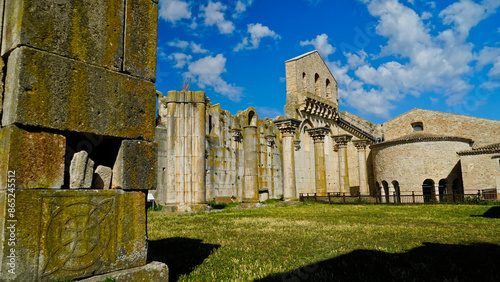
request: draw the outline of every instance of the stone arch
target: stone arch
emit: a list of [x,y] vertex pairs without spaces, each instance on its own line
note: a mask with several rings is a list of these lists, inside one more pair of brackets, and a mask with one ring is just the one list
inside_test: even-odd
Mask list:
[[306,74],[304,71],[302,74],[302,82],[303,92],[307,92],[307,85]]
[[329,79],[326,79],[326,98],[330,100],[331,100],[332,94],[332,88],[331,83]]
[[395,196],[396,194],[396,199],[395,199],[397,203],[400,203],[401,201],[401,195],[399,183],[397,180],[393,180],[395,181],[392,181],[392,184],[394,188]]
[[318,73],[316,73],[315,76],[315,95],[320,96],[321,96],[320,89],[321,89],[320,82],[320,77]]
[[247,121],[247,125],[250,126],[257,126],[257,120],[258,118],[255,111],[251,110],[248,112]]
[[427,179],[423,182],[422,187],[422,189],[424,201],[424,203],[429,203],[434,201],[434,181],[431,179]]

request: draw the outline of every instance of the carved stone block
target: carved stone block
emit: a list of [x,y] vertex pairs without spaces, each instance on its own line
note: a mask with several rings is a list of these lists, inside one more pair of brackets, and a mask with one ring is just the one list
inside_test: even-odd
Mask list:
[[8,185],[9,171],[14,172],[15,176],[15,186],[22,189],[39,188],[61,188],[64,182],[64,161],[66,142],[66,138],[60,135],[44,132],[29,132],[14,126],[10,126],[0,129],[0,190],[6,189]]
[[[0,275],[3,281],[49,281],[81,278],[146,264],[146,231],[145,194],[141,192],[127,192],[120,190],[16,190],[16,203],[15,218],[11,219],[6,209],[2,209],[0,219],[6,227],[14,225],[16,230],[15,246],[9,245],[8,236],[4,236],[0,246],[0,260],[1,264]],[[12,248],[17,258],[15,274],[7,272]],[[3,195],[0,199],[6,195],[7,191],[2,191]]]
[[132,1],[126,1],[126,15],[125,20],[126,24],[125,35],[124,60],[123,71],[132,75],[140,77],[154,82],[156,75],[157,28],[158,18],[158,5],[150,0],[136,0]]
[[154,130],[156,103],[155,98],[155,85],[144,80],[135,78],[27,47],[17,48],[10,54],[7,69],[2,122],[4,126],[14,123],[45,128],[78,132],[86,132],[98,135],[113,136],[124,138],[143,138],[149,140],[154,140]]
[[118,153],[118,156],[113,168],[112,187],[113,189],[136,190],[147,190],[156,189],[157,173],[157,143],[137,140],[123,140]]
[[2,48],[2,56],[20,46],[29,46],[63,56],[101,66],[109,69],[120,70],[123,58],[124,16],[124,0],[74,0],[40,1],[18,0],[5,2],[5,15]]

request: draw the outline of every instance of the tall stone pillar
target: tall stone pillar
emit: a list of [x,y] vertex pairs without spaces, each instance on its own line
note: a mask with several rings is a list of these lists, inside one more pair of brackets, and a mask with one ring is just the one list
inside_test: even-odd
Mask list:
[[243,198],[243,202],[250,203],[256,203],[259,201],[258,194],[258,159],[257,146],[258,142],[257,133],[257,126],[245,126],[244,129],[243,144],[244,142],[244,181]]
[[439,202],[440,200],[439,189],[439,185],[440,184],[436,183],[434,185],[434,199]]
[[359,191],[361,195],[368,195],[369,191],[367,182],[367,174],[366,153],[366,146],[370,144],[368,143],[371,141],[365,140],[357,140],[352,142],[354,143],[354,144],[357,149],[358,153],[359,180],[359,184],[360,186]]
[[308,134],[313,138],[314,142],[315,169],[315,173],[316,193],[319,196],[326,196],[326,181],[325,164],[324,143],[324,139],[326,135],[331,130],[326,127],[318,127],[316,128],[312,128],[307,130]]
[[298,197],[296,189],[295,180],[295,174],[294,151],[294,138],[296,131],[300,124],[300,121],[295,119],[281,119],[274,122],[278,128],[282,135],[283,149],[283,196],[285,200],[295,199]]
[[396,200],[394,194],[395,196],[395,188],[393,184],[392,183],[388,185],[388,198],[390,203],[394,203],[395,201]]
[[340,192],[343,193],[350,190],[349,179],[348,169],[347,146],[348,142],[352,139],[351,135],[344,134],[344,135],[333,136],[334,141],[338,144],[339,148],[339,165],[340,187]]

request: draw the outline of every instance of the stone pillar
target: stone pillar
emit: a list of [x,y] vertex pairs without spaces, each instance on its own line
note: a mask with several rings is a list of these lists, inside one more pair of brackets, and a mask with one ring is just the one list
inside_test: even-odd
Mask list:
[[314,142],[315,169],[315,173],[316,193],[319,196],[326,196],[326,181],[325,164],[324,143],[324,139],[326,135],[331,130],[326,127],[318,127],[316,128],[307,129],[308,134],[313,138]]
[[257,146],[258,142],[257,133],[257,126],[245,126],[243,130],[244,130],[243,138],[244,152],[244,181],[243,198],[243,202],[250,203],[256,203],[259,201],[258,194],[258,157]]
[[382,187],[380,190],[380,197],[381,203],[386,203],[386,196],[385,189]]
[[350,190],[349,179],[348,169],[347,146],[348,142],[351,140],[352,136],[347,134],[343,135],[332,136],[332,137],[339,147],[339,164],[340,186],[340,193],[344,193]]
[[193,92],[193,100],[196,104],[195,108],[193,146],[193,159],[192,163],[193,167],[193,177],[192,181],[193,189],[193,203],[196,204],[204,203],[206,200],[205,165],[205,126],[206,122],[205,119],[206,115],[205,92]]
[[295,174],[294,151],[294,138],[296,131],[300,124],[300,121],[295,119],[284,119],[282,120],[278,120],[274,122],[278,128],[282,135],[283,149],[283,196],[285,200],[297,199],[298,197],[296,189],[295,180]]
[[354,144],[357,149],[358,153],[359,180],[360,188],[359,187],[360,194],[365,195],[369,195],[369,190],[367,182],[367,174],[366,153],[366,146],[369,145],[370,140],[357,140],[352,142],[354,143]]
[[388,184],[388,195],[389,201],[390,203],[394,203],[395,201],[395,196],[394,198],[395,193],[395,189],[393,184],[391,183],[392,184]]
[[439,189],[439,185],[440,184],[436,183],[434,185],[434,199],[439,202],[440,200]]

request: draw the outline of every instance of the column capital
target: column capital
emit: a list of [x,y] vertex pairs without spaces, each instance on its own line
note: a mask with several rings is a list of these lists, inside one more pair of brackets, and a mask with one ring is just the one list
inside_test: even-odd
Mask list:
[[316,127],[314,128],[306,129],[307,133],[312,137],[315,143],[318,142],[323,142],[325,137],[330,131],[330,129],[326,127]]
[[290,118],[288,119],[282,119],[273,121],[278,128],[281,133],[285,136],[292,136],[295,134],[296,130],[300,125],[300,120]]
[[371,141],[369,140],[364,139],[360,140],[354,140],[352,141],[354,145],[358,150],[362,150],[366,148],[366,146],[370,145],[371,143]]
[[332,136],[332,137],[334,140],[339,146],[340,147],[346,147],[348,142],[352,139],[353,136],[348,134],[342,134],[344,135],[340,135]]
[[275,143],[275,137],[277,137],[273,134],[268,134],[270,135],[266,135],[265,138],[267,142],[267,146],[269,147],[273,147]]

